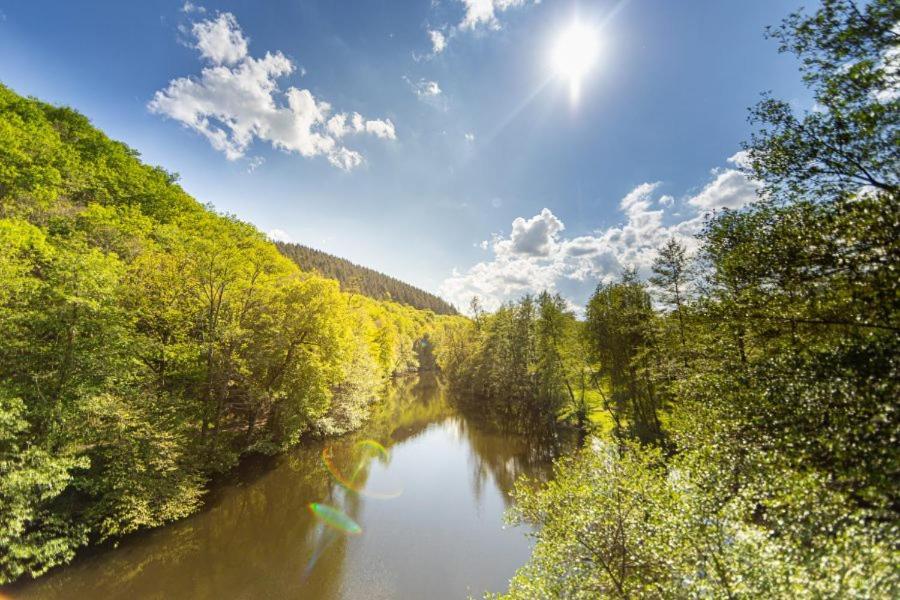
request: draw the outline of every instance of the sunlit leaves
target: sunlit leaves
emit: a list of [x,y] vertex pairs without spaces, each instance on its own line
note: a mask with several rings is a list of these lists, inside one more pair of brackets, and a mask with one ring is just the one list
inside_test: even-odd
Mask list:
[[277,452],[297,443],[303,434],[340,434],[361,425],[386,378],[418,366],[417,341],[440,325],[466,321],[346,293],[334,281],[299,270],[250,225],[203,208],[175,184],[176,176],[140,163],[134,150],[107,138],[78,113],[21,98],[0,85],[0,413],[0,583],[68,561],[78,546],[184,517],[199,506],[208,476],[231,467],[246,452]]

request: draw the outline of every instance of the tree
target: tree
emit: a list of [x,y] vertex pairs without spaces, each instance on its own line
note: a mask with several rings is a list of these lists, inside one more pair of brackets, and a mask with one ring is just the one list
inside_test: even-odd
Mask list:
[[[612,395],[610,409],[616,422],[620,424],[624,415],[628,417],[633,433],[644,439],[655,439],[662,433],[658,417],[659,401],[653,381],[649,376],[652,365],[651,354],[654,350],[653,327],[654,316],[650,296],[634,270],[625,270],[619,282],[599,286],[588,302],[585,329],[593,363],[599,364],[599,371],[596,375],[598,388],[604,379],[608,380]],[[619,425],[616,433],[622,433]]]
[[900,172],[897,168],[897,148],[900,141],[900,39],[900,8],[893,0],[873,0],[860,7],[852,0],[824,0],[821,8],[811,15],[800,11],[792,14],[778,27],[768,29],[769,35],[778,40],[780,51],[793,53],[800,59],[803,78],[812,91],[817,105],[817,110],[797,116],[787,102],[766,97],[751,113],[751,121],[761,127],[747,146],[753,175],[764,183],[769,196],[781,198],[811,197],[832,199],[855,193],[865,186],[881,192],[896,195],[900,184]]
[[661,248],[652,266],[653,275],[649,280],[660,292],[662,302],[673,310],[677,318],[682,351],[686,346],[684,314],[685,297],[692,276],[685,246],[674,238],[670,238],[668,242]]

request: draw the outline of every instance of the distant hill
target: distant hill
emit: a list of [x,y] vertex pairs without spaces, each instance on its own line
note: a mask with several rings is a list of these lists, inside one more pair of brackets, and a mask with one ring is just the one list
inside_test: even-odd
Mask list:
[[457,310],[442,298],[394,278],[369,268],[357,265],[347,260],[313,248],[298,244],[275,242],[278,250],[304,270],[315,271],[328,278],[337,279],[344,290],[356,292],[378,300],[390,300],[416,308],[430,310],[437,314],[454,315],[458,314]]

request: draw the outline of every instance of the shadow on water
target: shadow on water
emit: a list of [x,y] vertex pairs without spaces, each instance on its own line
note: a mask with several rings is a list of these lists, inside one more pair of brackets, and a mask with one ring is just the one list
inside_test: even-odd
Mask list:
[[[511,501],[509,494],[518,476],[549,478],[551,459],[576,442],[560,432],[517,434],[479,418],[455,404],[437,377],[430,375],[399,380],[361,431],[335,440],[307,442],[287,455],[271,458],[251,458],[213,490],[203,511],[178,523],[125,538],[116,549],[108,545],[84,553],[72,565],[55,570],[41,578],[4,590],[15,599],[91,597],[140,599],[145,598],[456,598],[503,590],[516,568],[526,561],[531,547],[525,529],[503,529],[503,513]],[[362,494],[349,491],[337,484],[321,459],[326,444],[337,465],[352,464],[359,440],[374,439],[390,450],[389,460],[372,460],[358,473]],[[324,529],[306,507],[313,501],[339,507],[363,528],[361,535],[333,535],[323,547]],[[384,498],[367,492],[395,488],[402,489],[400,496]],[[311,556],[319,552],[313,567],[304,577]]]

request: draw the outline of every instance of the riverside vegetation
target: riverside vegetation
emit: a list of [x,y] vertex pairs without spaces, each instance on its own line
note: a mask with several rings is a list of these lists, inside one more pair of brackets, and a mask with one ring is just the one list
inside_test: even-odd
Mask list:
[[0,583],[38,574],[71,559],[77,548],[183,517],[198,509],[209,478],[232,467],[243,453],[273,453],[293,446],[303,435],[332,435],[358,428],[387,377],[419,367],[419,356],[430,357],[427,339],[462,319],[342,291],[336,281],[300,270],[250,225],[202,206],[176,185],[176,176],[142,164],[133,150],[104,136],[77,112],[24,98],[0,86]]
[[538,525],[533,556],[512,581],[507,598],[888,598],[900,596],[900,495],[898,332],[900,328],[900,128],[900,4],[875,0],[860,7],[845,0],[826,0],[815,13],[795,13],[768,34],[796,56],[817,104],[815,110],[797,115],[787,103],[766,96],[750,113],[759,130],[746,145],[750,175],[762,184],[759,201],[738,211],[724,210],[708,219],[693,257],[674,239],[660,249],[648,285],[630,271],[596,289],[580,322],[552,296],[527,297],[486,316],[474,305],[475,320],[440,350],[451,382],[479,404],[509,420],[528,412],[551,417],[562,410],[599,431],[580,452],[559,461],[551,483],[519,482],[511,517]]

